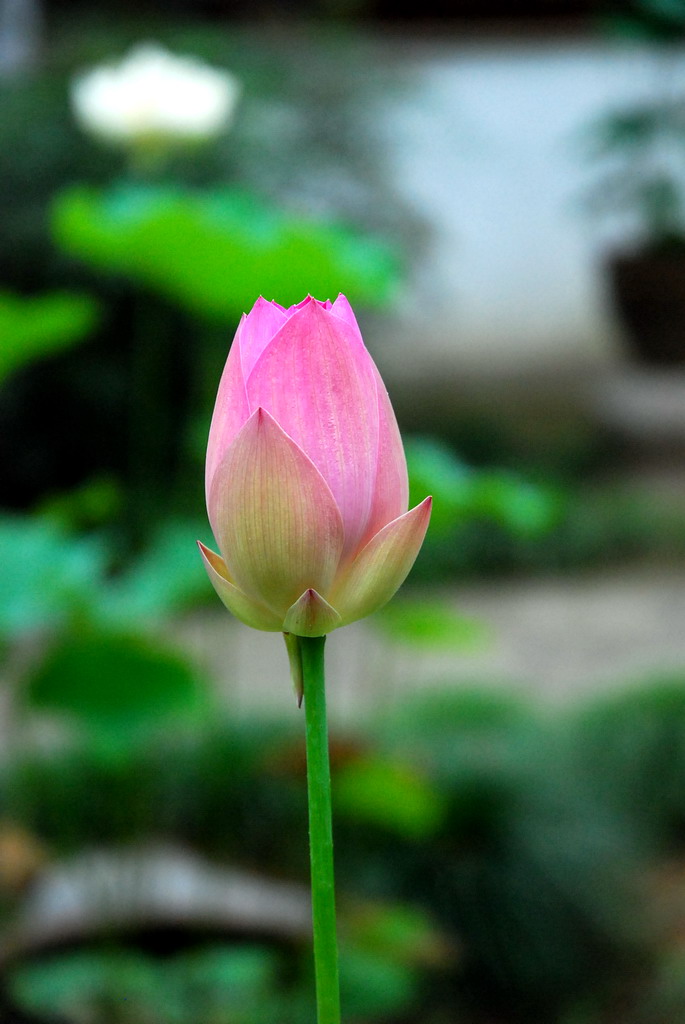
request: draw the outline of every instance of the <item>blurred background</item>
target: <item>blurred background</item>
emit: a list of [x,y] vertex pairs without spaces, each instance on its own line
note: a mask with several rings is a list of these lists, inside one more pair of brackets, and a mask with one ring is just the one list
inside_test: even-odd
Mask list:
[[250,631],[227,616],[207,582],[194,541],[212,542],[204,513],[203,456],[216,386],[237,321],[261,293],[284,303],[347,294],[389,388],[406,442],[413,498],[436,497],[429,537],[406,587],[384,612],[331,636],[328,647],[344,1015],[351,1024],[658,1024],[685,1020],[685,0],[426,0],[420,5],[379,0],[73,2],[0,0],[0,1021],[17,1024],[298,1024],[313,1021],[303,721],[295,706],[281,637]]

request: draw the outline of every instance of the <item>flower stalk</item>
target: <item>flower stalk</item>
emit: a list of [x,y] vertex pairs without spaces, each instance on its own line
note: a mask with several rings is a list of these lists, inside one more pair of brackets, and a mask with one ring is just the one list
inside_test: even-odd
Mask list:
[[333,854],[331,790],[325,691],[324,652],[325,637],[297,637],[300,648],[305,707],[307,768],[313,933],[318,1024],[340,1024],[340,1008]]

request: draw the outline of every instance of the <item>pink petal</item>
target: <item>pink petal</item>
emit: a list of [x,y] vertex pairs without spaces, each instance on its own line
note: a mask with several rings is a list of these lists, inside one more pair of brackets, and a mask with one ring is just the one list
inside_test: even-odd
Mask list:
[[343,544],[343,527],[340,513],[328,486],[312,462],[266,411],[258,409],[242,428],[215,474],[210,499],[216,523],[216,536],[231,577],[246,594],[282,616],[304,591],[310,588],[326,592],[335,574]]
[[396,419],[387,391],[380,375],[376,369],[376,375],[379,427],[379,438],[378,455],[373,504],[365,539],[369,539],[386,525],[405,513],[408,507],[409,487],[405,453]]
[[288,318],[284,309],[276,303],[268,301],[261,297],[256,302],[250,312],[241,323],[236,339],[239,343],[241,355],[243,376],[246,380],[259,357],[264,349]]
[[198,541],[200,552],[210,580],[220,599],[232,614],[244,623],[254,628],[267,631],[280,631],[282,627],[281,620],[266,607],[248,597],[230,581],[227,568],[222,558],[213,552]]
[[378,404],[374,365],[354,329],[316,302],[308,302],[294,313],[262,354],[246,383],[251,410],[261,406],[272,414],[282,428],[309,456],[328,484],[342,515],[345,528],[345,552],[354,551],[365,534],[373,501],[378,453]]
[[313,296],[309,295],[298,303],[291,305],[287,311],[289,315],[302,308],[309,303],[316,303],[320,306],[326,309],[332,309],[332,304],[329,299],[323,300],[316,300]]
[[338,609],[344,625],[370,614],[380,608],[393,596],[408,574],[422,545],[430,518],[432,500],[429,496],[422,503],[389,524],[373,537],[338,580],[329,595],[330,601]]
[[323,636],[342,624],[341,616],[324,598],[313,589],[308,589],[288,610],[284,620],[283,627],[286,632],[299,636]]
[[243,316],[229,353],[220,382],[211,423],[207,447],[205,485],[209,518],[216,536],[215,521],[210,500],[211,487],[214,474],[222,461],[228,448],[249,416],[249,408],[242,369],[239,339],[247,318]]
[[341,292],[333,303],[331,308],[333,313],[345,321],[357,331],[360,333],[357,321],[350,304],[346,297]]

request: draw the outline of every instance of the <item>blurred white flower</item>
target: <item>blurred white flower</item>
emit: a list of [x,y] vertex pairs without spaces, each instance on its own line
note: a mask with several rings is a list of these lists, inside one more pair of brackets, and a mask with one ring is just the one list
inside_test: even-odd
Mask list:
[[213,137],[230,123],[240,91],[239,81],[228,72],[214,68],[196,59],[175,56],[154,43],[136,46],[119,64],[101,65],[77,77],[71,85],[71,101],[76,118],[84,129],[108,142],[125,146],[153,144],[165,146],[180,142],[202,141]]

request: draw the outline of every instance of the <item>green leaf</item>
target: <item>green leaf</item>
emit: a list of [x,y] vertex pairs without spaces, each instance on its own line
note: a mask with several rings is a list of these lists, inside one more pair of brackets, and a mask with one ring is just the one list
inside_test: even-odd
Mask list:
[[388,756],[414,758],[433,778],[440,778],[452,785],[457,778],[463,787],[465,780],[496,777],[507,778],[515,765],[520,764],[523,754],[539,743],[540,733],[538,722],[530,707],[517,695],[502,689],[480,687],[465,689],[463,679],[459,685],[433,692],[422,689],[419,696],[415,696],[371,724],[374,736]]
[[684,0],[635,0],[635,5],[638,11],[650,18],[660,19],[666,22],[671,22],[674,28],[679,27],[685,27],[685,4]]
[[340,954],[340,972],[341,1002],[351,1019],[385,1019],[396,1016],[404,1016],[417,999],[419,987],[417,974],[406,967],[387,959],[343,947]]
[[527,537],[540,535],[556,525],[562,513],[562,499],[557,489],[533,484],[511,472],[492,470],[475,470],[460,461],[449,446],[433,438],[410,438],[405,446],[410,480],[410,507],[422,500],[428,492],[433,495],[434,503],[428,537],[433,541],[450,535],[456,528],[477,520],[494,522],[516,535]]
[[432,834],[442,821],[444,810],[443,799],[436,789],[412,766],[398,762],[374,757],[362,757],[344,765],[336,774],[333,782],[335,807],[341,815],[382,827],[410,839],[424,838]]
[[23,692],[26,707],[33,711],[47,712],[70,719],[91,732],[107,739],[124,739],[144,729],[168,722],[173,716],[187,721],[207,711],[210,703],[208,691],[196,672],[182,656],[159,643],[125,634],[92,631],[84,635],[68,636],[30,676]]
[[217,946],[213,945],[175,959],[173,963],[173,975],[191,995],[189,1010],[197,1012],[203,1005],[208,1018],[223,1008],[224,1012],[246,1011],[258,1004],[276,987],[277,975],[277,961],[273,952],[260,946]]
[[[93,1019],[91,1012],[98,1015],[98,1009],[109,1006],[110,1011],[118,1014],[112,1019],[133,1024],[137,1007],[155,1005],[159,997],[159,979],[153,960],[133,952],[100,953],[86,950],[82,952],[53,955],[44,960],[15,969],[10,976],[10,988],[17,1003],[27,1010],[41,1014],[56,1011],[75,1020]],[[82,1016],[87,1007],[88,1017]]]
[[54,523],[60,529],[71,532],[81,529],[89,529],[107,524],[120,512],[123,502],[122,486],[111,476],[102,475],[90,479],[75,488],[47,495],[35,510],[39,517]]
[[555,489],[531,484],[512,473],[493,472],[481,474],[474,483],[472,499],[474,515],[500,524],[516,536],[535,537],[550,531],[559,521],[563,510],[562,498]]
[[432,438],[414,437],[406,441],[405,446],[410,484],[410,507],[414,507],[429,494],[433,495],[433,508],[429,530],[433,537],[451,532],[456,522],[467,514],[472,500],[474,472],[469,467],[459,460],[451,448],[442,442]]
[[6,291],[0,291],[0,384],[11,373],[36,360],[63,350],[83,340],[93,330],[98,318],[98,306],[95,300],[87,296],[65,293],[54,293],[28,298],[18,296]]
[[98,609],[102,622],[124,626],[134,625],[144,619],[158,619],[174,611],[178,611],[200,601],[210,593],[198,553],[196,541],[207,533],[207,524],[173,520],[162,525],[147,548],[136,559],[130,568],[110,583],[102,594]]
[[53,206],[53,233],[62,249],[96,268],[117,274],[166,296],[197,315],[231,326],[260,294],[290,305],[309,293],[325,299],[344,291],[352,302],[374,306],[388,300],[399,280],[398,259],[386,244],[340,225],[288,215],[247,190],[231,189],[205,193],[166,188],[120,186],[106,193],[80,187],[64,191]]
[[457,612],[448,601],[422,598],[418,599],[398,597],[374,616],[372,622],[393,640],[408,645],[424,648],[446,650],[479,650],[489,641],[489,632],[483,623],[466,617]]
[[424,911],[414,906],[373,902],[361,904],[346,911],[344,921],[345,931],[356,948],[405,964],[434,964],[442,959],[446,946],[445,940]]
[[0,520],[0,636],[10,637],[21,633],[63,625],[74,615],[87,613],[94,608],[103,584],[107,555],[104,545],[98,538],[75,539],[54,523],[26,517],[3,516]]

